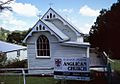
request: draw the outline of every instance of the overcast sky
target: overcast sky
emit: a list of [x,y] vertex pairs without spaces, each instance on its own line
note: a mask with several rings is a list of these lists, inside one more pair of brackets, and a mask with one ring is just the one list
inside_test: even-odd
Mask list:
[[[62,16],[66,18],[68,20],[72,22],[75,26],[81,30],[81,32],[85,33],[89,33],[90,28],[93,24],[95,21],[97,16],[98,16],[101,9],[109,9],[112,4],[118,1],[116,0],[16,0],[9,5],[13,8],[13,12],[8,11],[4,11],[1,13],[0,14],[0,26],[4,28],[12,31],[15,30],[26,30],[34,26],[34,25],[38,20],[40,18],[36,17],[39,15],[43,15],[50,7],[50,6],[57,12]],[[8,1],[6,0],[0,0],[1,1]],[[52,3],[52,5],[48,5],[51,3]]]

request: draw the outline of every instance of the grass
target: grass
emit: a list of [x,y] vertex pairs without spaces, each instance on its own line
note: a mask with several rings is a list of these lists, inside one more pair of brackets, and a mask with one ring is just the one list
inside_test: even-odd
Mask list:
[[[56,80],[52,77],[45,77],[33,76],[29,76],[27,77],[26,78],[26,84],[61,84],[60,81]],[[0,76],[0,80],[0,84],[2,84],[1,82],[5,82],[3,84],[19,84],[23,84],[23,77],[21,76]],[[91,81],[87,83],[82,82],[78,81],[66,81],[66,83],[64,84],[100,84],[98,83],[103,84],[107,84],[107,81],[106,80],[102,80],[105,78],[102,79],[98,78],[100,79],[96,79]],[[111,62],[112,69],[118,72],[119,76],[120,74],[120,60],[113,60],[116,62]]]
[[26,82],[27,80],[27,84],[55,84],[57,81],[52,77],[27,77]]
[[[33,76],[30,76],[26,77],[26,84],[61,84],[62,83],[63,84],[64,81],[64,84],[100,84],[98,83],[102,84],[106,84],[106,80],[100,79],[96,79],[89,82],[79,81],[72,80],[62,81],[61,82],[58,80],[56,80],[52,77],[45,77]],[[0,76],[0,81],[0,84],[23,84],[23,80],[22,76]],[[1,83],[1,82],[5,82],[3,83]]]
[[[47,77],[33,76],[27,76],[26,79],[26,84],[61,84],[60,81],[56,80],[52,77]],[[0,84],[23,84],[23,77],[21,76],[0,76],[0,81]],[[108,81],[98,78],[100,79],[96,79],[91,81],[87,83],[82,82],[78,81],[66,81],[66,83],[64,84],[81,84],[79,83],[84,84],[97,84],[101,83],[102,84],[106,84],[107,82]],[[116,71],[120,76],[120,60],[113,60],[116,62],[111,62],[111,66],[114,71]],[[1,82],[5,82],[3,83],[1,83]]]
[[120,72],[120,60],[113,60],[115,61],[111,63],[111,66],[113,70]]
[[[52,77],[37,77],[33,76],[32,78],[32,76],[28,76],[27,78],[26,76],[26,84],[56,84],[57,81]],[[1,82],[5,82],[2,84],[23,84],[23,77],[21,76],[0,76],[0,83],[1,84]]]
[[5,82],[3,84],[23,84],[23,80],[21,76],[0,76],[0,82],[2,84],[1,82]]

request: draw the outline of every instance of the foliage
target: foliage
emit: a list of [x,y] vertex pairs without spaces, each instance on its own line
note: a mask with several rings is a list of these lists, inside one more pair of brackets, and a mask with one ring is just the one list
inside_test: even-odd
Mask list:
[[119,40],[120,32],[120,17],[119,19],[120,13],[120,1],[117,1],[119,2],[113,4],[109,10],[103,9],[100,11],[100,14],[97,18],[95,23],[94,24],[91,28],[90,33],[89,31],[90,36],[90,38],[89,36],[90,42],[92,47],[99,47],[100,52],[101,51],[104,51],[108,53],[106,54],[110,54],[108,55],[112,57],[110,58],[116,58],[120,59],[120,52],[119,54],[120,46],[120,38]]
[[84,37],[84,42],[89,42],[89,34],[85,34]]
[[16,58],[16,59],[11,60],[13,61],[10,60],[8,61],[6,66],[4,67],[11,68],[27,68],[27,59],[21,60],[20,60]]
[[1,27],[0,28],[0,40],[8,42],[17,44],[22,45],[26,45],[21,41],[23,41],[25,37],[31,30],[31,27],[29,30],[19,31],[20,30],[10,31],[5,29]]
[[10,34],[8,34],[7,41],[11,43],[15,43],[18,44],[22,43],[23,35],[21,33],[17,32],[13,32]]
[[2,52],[0,52],[0,67],[4,67],[5,65],[5,61],[6,63],[7,58],[6,54]]
[[27,32],[31,31],[30,30],[29,28],[29,30],[21,31],[16,30],[14,31],[10,31],[5,29],[1,27],[0,28],[0,40],[5,41],[12,43],[13,43],[21,45],[25,45],[26,44],[22,43],[23,40],[27,34]]
[[12,0],[7,0],[6,2],[0,1],[0,12],[3,12],[1,11],[8,9],[6,10],[12,11],[12,8],[9,6],[5,6],[11,3],[11,1],[14,1]]
[[[0,28],[0,40],[7,41],[13,43],[24,45],[26,44],[22,43],[22,41],[24,37],[24,34],[25,36],[27,31],[13,31],[11,34],[10,31],[5,32],[7,31],[1,27]],[[15,0],[7,0],[5,1],[0,1],[0,12],[5,11],[3,10],[7,10],[12,11],[12,9],[9,4],[13,1]]]
[[9,30],[3,29],[1,26],[0,28],[0,40],[5,41],[6,41],[7,37],[7,35],[11,32]]
[[111,62],[112,69],[119,72],[120,74],[120,60],[114,60],[114,62]]
[[17,30],[12,32],[8,34],[7,41],[8,42],[17,44],[22,45],[26,45],[22,42],[27,34],[28,30],[29,32],[30,30],[31,29],[24,31],[19,31]]

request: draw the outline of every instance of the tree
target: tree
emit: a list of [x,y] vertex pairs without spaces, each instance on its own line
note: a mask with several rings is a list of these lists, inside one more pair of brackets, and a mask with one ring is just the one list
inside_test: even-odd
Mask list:
[[6,41],[7,37],[10,32],[10,31],[5,29],[1,27],[0,28],[0,40],[5,41]]
[[0,51],[0,67],[4,67],[5,65],[5,61],[6,63],[7,58],[6,54]]
[[103,9],[100,11],[100,15],[97,17],[96,21],[92,27],[91,28],[89,33],[90,35],[90,42],[93,48],[94,47],[99,47],[100,52],[101,51],[104,51],[108,53],[106,54],[108,54],[113,58],[115,58],[120,59],[120,52],[119,54],[120,50],[119,52],[120,48],[120,38],[119,40],[120,32],[120,17],[119,19],[120,13],[120,1],[117,1],[119,2],[113,4],[109,10]]
[[16,58],[12,60],[8,60],[8,61],[5,67],[8,68],[27,68],[28,64],[27,66],[27,59],[21,60],[20,60]]
[[1,11],[8,9],[6,10],[12,11],[12,8],[10,6],[6,6],[6,4],[11,4],[9,3],[13,1],[14,0],[9,0],[5,2],[1,1],[0,2],[0,12],[3,12]]
[[23,45],[25,44],[21,42],[24,40],[24,39],[27,32],[28,31],[14,31],[10,33],[9,33],[7,37],[7,42],[18,44]]
[[11,32],[13,33],[9,34],[8,35],[7,41],[9,42],[18,44],[21,43],[21,34],[16,32]]

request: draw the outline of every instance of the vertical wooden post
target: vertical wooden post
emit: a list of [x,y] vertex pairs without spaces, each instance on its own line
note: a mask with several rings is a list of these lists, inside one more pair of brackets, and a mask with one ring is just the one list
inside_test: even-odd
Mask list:
[[25,72],[24,69],[22,69],[23,77],[24,84],[26,84]]
[[109,63],[108,62],[107,66],[108,78],[108,84],[111,84],[111,72],[112,74],[111,68],[111,64]]

